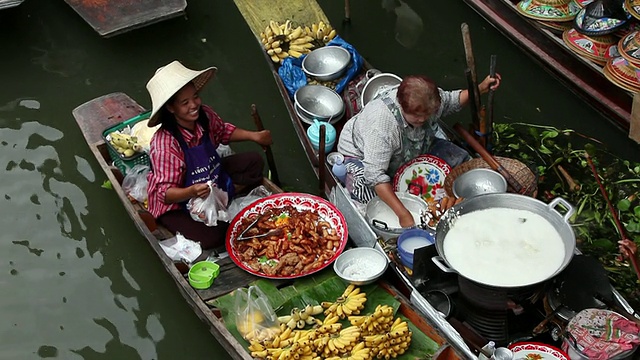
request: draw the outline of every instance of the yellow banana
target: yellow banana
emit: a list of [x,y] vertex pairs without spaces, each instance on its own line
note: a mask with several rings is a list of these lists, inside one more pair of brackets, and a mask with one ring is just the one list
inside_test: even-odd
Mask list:
[[298,45],[308,43],[314,40],[315,39],[311,36],[302,36],[304,37],[300,37],[291,41],[290,40],[290,45]]
[[296,51],[302,53],[307,52],[307,48],[303,47],[304,46],[294,44],[290,44],[289,47],[289,51]]
[[312,35],[315,39],[316,37],[316,35],[318,31],[318,24],[314,23],[313,22],[311,29],[311,37]]
[[280,47],[282,42],[278,40],[275,40],[271,45],[272,48],[278,48]]
[[279,54],[283,52],[282,48],[278,47],[272,47],[272,49],[275,54]]
[[274,35],[282,35],[282,33],[280,29],[280,27],[276,21],[271,20],[269,24],[270,27]]
[[[349,284],[342,294],[343,297],[347,297],[350,295],[357,289],[356,295],[360,290],[360,289],[355,287],[355,285],[353,284]],[[316,31],[317,33],[317,28]]]
[[292,29],[291,28],[291,22],[290,20],[286,20],[285,25],[284,23],[283,35],[287,36],[291,34]]
[[271,56],[275,55],[275,50],[273,49],[268,49],[267,52],[268,55]]
[[322,40],[324,36],[324,30],[322,29],[318,29],[318,30],[316,34],[316,39]]
[[318,24],[318,29],[320,29],[324,30],[326,26],[326,25],[321,19]]
[[288,38],[290,41],[298,38],[302,35],[303,31],[303,27],[299,26],[289,34]]
[[267,357],[268,352],[265,348],[265,350],[259,351],[253,351],[251,352],[251,356],[254,358],[259,358],[263,359]]
[[312,35],[312,29],[308,27],[310,26],[305,26],[304,31],[304,32],[307,37],[311,37]]
[[335,37],[337,33],[335,29],[333,29],[328,33],[327,38],[328,36],[329,40],[331,40]]

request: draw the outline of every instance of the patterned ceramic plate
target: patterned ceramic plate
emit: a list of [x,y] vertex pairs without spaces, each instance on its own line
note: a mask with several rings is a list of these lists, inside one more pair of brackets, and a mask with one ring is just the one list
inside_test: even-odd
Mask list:
[[446,177],[451,171],[451,167],[444,161],[436,156],[428,155],[420,155],[401,166],[394,177],[394,191],[399,192],[403,192],[407,191],[411,194],[421,196],[425,201],[429,202],[436,201],[445,196],[444,183]]
[[[314,273],[323,269],[332,263],[341,253],[345,248],[348,238],[348,233],[345,219],[341,212],[331,203],[317,196],[303,193],[283,193],[273,195],[257,200],[240,211],[231,222],[228,229],[226,237],[226,249],[230,257],[234,263],[244,270],[254,275],[266,278],[275,279],[290,279],[297,278]],[[325,261],[318,267],[313,270],[290,276],[275,275],[271,275],[255,270],[242,260],[236,250],[235,242],[242,232],[242,220],[246,218],[254,218],[255,216],[263,214],[266,210],[285,207],[286,206],[294,206],[298,211],[310,210],[318,214],[322,221],[328,222],[335,231],[340,240],[339,244],[333,246],[335,253],[332,257]],[[283,238],[283,242],[288,241]]]
[[511,345],[509,348],[514,354],[514,360],[569,360],[569,356],[561,350],[549,345],[533,342],[520,342]]

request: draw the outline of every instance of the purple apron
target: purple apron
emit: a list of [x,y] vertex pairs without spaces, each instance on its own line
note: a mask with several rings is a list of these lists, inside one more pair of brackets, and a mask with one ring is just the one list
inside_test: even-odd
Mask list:
[[204,132],[202,144],[189,148],[184,139],[180,133],[174,134],[180,145],[185,156],[186,170],[185,181],[184,188],[194,184],[201,183],[211,180],[214,186],[227,192],[229,201],[234,197],[235,191],[231,178],[221,167],[221,159],[211,141],[208,130],[208,126],[204,126]]

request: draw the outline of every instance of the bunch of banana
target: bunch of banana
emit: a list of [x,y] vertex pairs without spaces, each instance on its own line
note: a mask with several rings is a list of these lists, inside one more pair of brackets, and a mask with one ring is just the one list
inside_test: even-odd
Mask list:
[[282,25],[272,19],[269,24],[260,35],[261,41],[266,52],[275,63],[281,63],[283,59],[287,58],[288,56],[299,57],[311,51],[315,46],[312,42],[314,38],[307,35],[303,28],[299,26],[294,29],[290,20],[286,20]]
[[314,344],[316,347],[316,352],[325,358],[335,356],[341,356],[346,354],[356,346],[360,337],[360,329],[356,326],[352,326],[333,333],[323,335],[314,340]]
[[321,305],[311,306],[313,305],[308,305],[302,310],[297,308],[293,308],[290,315],[282,316],[278,317],[278,321],[282,324],[286,324],[286,326],[292,329],[303,329],[306,325],[310,325],[321,324],[321,321],[313,317],[323,312],[323,309]]
[[387,332],[391,327],[393,320],[394,309],[387,305],[378,305],[372,314],[360,316],[348,316],[348,319],[351,324],[355,326],[359,326],[363,335],[370,335]]
[[332,40],[337,34],[335,29],[329,24],[324,23],[323,21],[319,21],[317,24],[315,23],[312,24],[311,28],[305,26],[305,31],[306,35],[310,36],[320,41],[324,44],[326,44]]
[[329,357],[324,360],[365,360],[373,358],[370,354],[371,349],[366,347],[364,342],[358,342],[348,353],[342,356]]
[[143,151],[142,146],[137,143],[137,138],[128,134],[125,134],[118,131],[114,131],[108,135],[110,143],[117,152],[126,157],[131,157],[137,152]]
[[252,357],[262,359],[284,360],[303,359],[309,360],[314,358],[318,355],[314,353],[311,345],[311,341],[308,337],[309,331],[305,332],[295,331],[283,325],[283,331],[271,341],[267,341],[262,343],[253,340],[249,346]]
[[409,329],[407,321],[402,321],[399,317],[395,319],[388,332],[365,336],[363,337],[366,346],[371,349],[371,355],[379,359],[383,358],[386,360],[402,355],[408,348],[410,346],[412,333]]
[[355,314],[356,316],[364,308],[364,304],[366,301],[366,293],[361,292],[360,288],[356,287],[351,283],[345,290],[342,295],[337,298],[335,302],[322,302],[321,305],[325,309],[324,313],[327,317],[331,314],[336,314],[340,319],[344,319],[347,316]]
[[326,81],[320,81],[314,78],[308,77],[307,78],[307,84],[316,85],[320,85],[331,88],[331,89],[335,90],[337,86],[337,82],[336,80]]

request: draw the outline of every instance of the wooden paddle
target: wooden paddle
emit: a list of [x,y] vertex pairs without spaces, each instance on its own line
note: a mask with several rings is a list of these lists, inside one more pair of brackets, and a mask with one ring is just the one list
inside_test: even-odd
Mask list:
[[467,75],[469,96],[469,101],[471,105],[472,113],[472,123],[476,131],[479,129],[479,116],[478,112],[481,108],[480,95],[478,91],[477,80],[477,76],[475,66],[475,58],[474,58],[471,40],[469,28],[466,23],[462,23],[461,28],[467,68],[469,71],[469,75]]
[[457,123],[453,127],[462,137],[488,164],[492,169],[500,173],[504,177],[508,184],[512,187],[514,191],[520,194],[523,194],[528,190],[514,177],[471,135],[461,124]]
[[[493,109],[494,95],[495,91],[490,88],[488,95],[486,110],[484,117],[484,128],[480,130],[483,132],[485,141],[485,148],[490,149],[491,147],[491,137],[493,130]],[[490,69],[489,73],[491,78],[495,78],[496,74],[497,55],[491,55],[490,60]]]
[[[268,165],[270,170],[271,175],[271,179],[276,185],[280,186],[280,182],[272,150],[270,145],[263,147],[265,151]],[[265,129],[260,116],[258,112],[255,104],[251,104],[251,114],[254,121],[256,127],[259,132]]]

